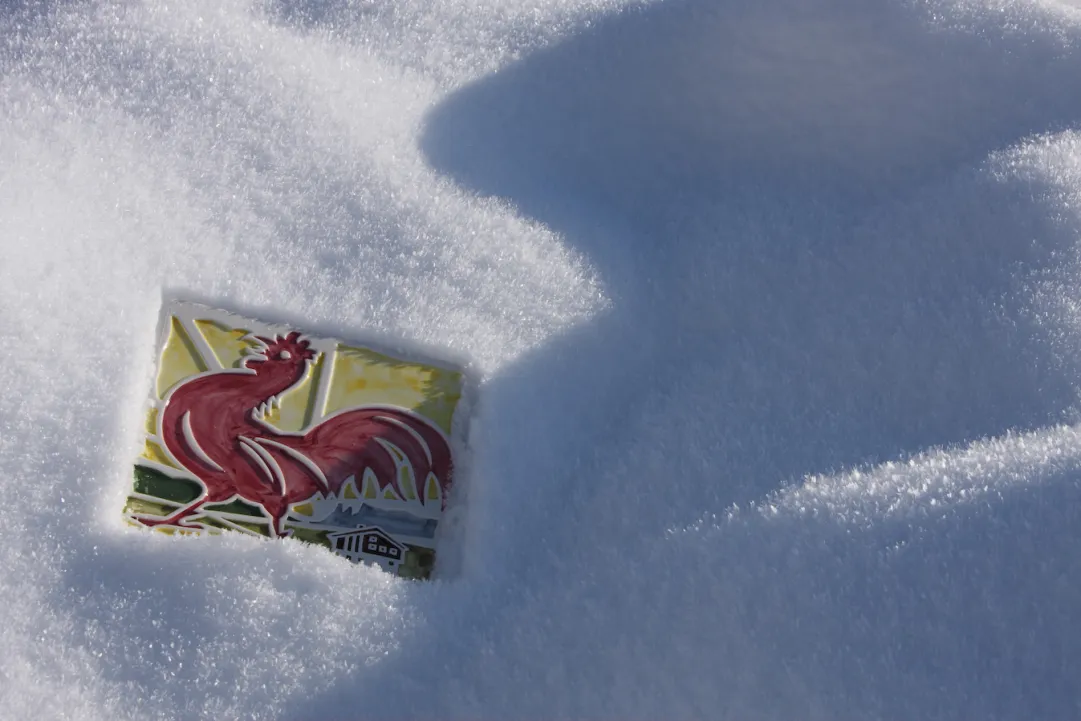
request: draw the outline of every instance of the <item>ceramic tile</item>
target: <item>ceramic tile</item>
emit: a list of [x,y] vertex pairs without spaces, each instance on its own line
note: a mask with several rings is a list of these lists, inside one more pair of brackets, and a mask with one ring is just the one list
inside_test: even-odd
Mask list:
[[291,327],[266,323],[196,304],[173,301],[162,306],[156,372],[148,403],[143,450],[135,462],[133,486],[123,512],[130,523],[168,534],[203,535],[229,531],[316,544],[350,560],[375,564],[396,575],[427,578],[435,562],[437,532],[453,481],[452,438],[461,433],[464,419],[458,417],[465,379],[461,368],[392,355],[361,344],[309,334]]

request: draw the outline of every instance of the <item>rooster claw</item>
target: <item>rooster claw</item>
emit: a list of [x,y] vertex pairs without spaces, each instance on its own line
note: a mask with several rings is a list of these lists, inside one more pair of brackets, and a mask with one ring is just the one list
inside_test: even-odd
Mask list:
[[199,522],[192,523],[189,519],[185,518],[171,520],[167,517],[163,517],[139,514],[127,514],[127,518],[148,528],[155,528],[163,526],[188,530],[207,530],[207,526],[203,523]]

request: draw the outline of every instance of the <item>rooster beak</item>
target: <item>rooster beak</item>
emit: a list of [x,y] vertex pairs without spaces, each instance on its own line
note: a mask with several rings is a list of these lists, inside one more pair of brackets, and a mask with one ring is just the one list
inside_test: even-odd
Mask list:
[[240,339],[247,346],[241,350],[241,361],[245,364],[248,360],[259,361],[266,361],[266,346],[264,342],[256,336],[247,335]]

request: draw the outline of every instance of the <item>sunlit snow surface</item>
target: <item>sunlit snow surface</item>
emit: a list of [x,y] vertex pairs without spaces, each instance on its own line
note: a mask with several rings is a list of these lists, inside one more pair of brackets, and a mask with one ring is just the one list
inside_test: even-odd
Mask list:
[[[1081,714],[1081,64],[1081,11],[1067,1],[803,0],[621,2],[617,0],[330,0],[324,4],[206,0],[61,4],[0,2],[0,481],[5,513],[0,529],[0,708],[12,718],[483,718],[800,719],[1070,718]],[[470,358],[480,387],[441,580],[408,583],[301,545],[241,538],[171,539],[124,527],[119,513],[138,439],[161,293],[175,292],[274,320],[298,320],[345,336],[385,336]]]

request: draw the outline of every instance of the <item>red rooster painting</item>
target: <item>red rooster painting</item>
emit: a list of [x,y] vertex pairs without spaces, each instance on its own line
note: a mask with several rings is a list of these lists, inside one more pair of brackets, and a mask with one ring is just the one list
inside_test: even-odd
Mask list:
[[451,450],[444,434],[424,418],[404,409],[387,406],[352,407],[330,415],[302,432],[282,432],[263,419],[284,393],[301,383],[317,354],[297,331],[283,336],[253,338],[259,347],[240,362],[239,367],[200,373],[180,382],[165,396],[159,418],[159,434],[171,458],[204,486],[203,494],[165,517],[134,516],[144,526],[192,527],[187,520],[201,513],[204,506],[240,499],[261,506],[270,521],[270,536],[285,537],[293,532],[283,526],[291,507],[319,494],[336,496],[349,478],[361,479],[367,470],[374,475],[380,490],[391,488],[401,499],[407,496],[399,481],[399,469],[407,464],[415,480],[417,501],[424,504],[429,474],[438,481],[444,505],[452,474]]

